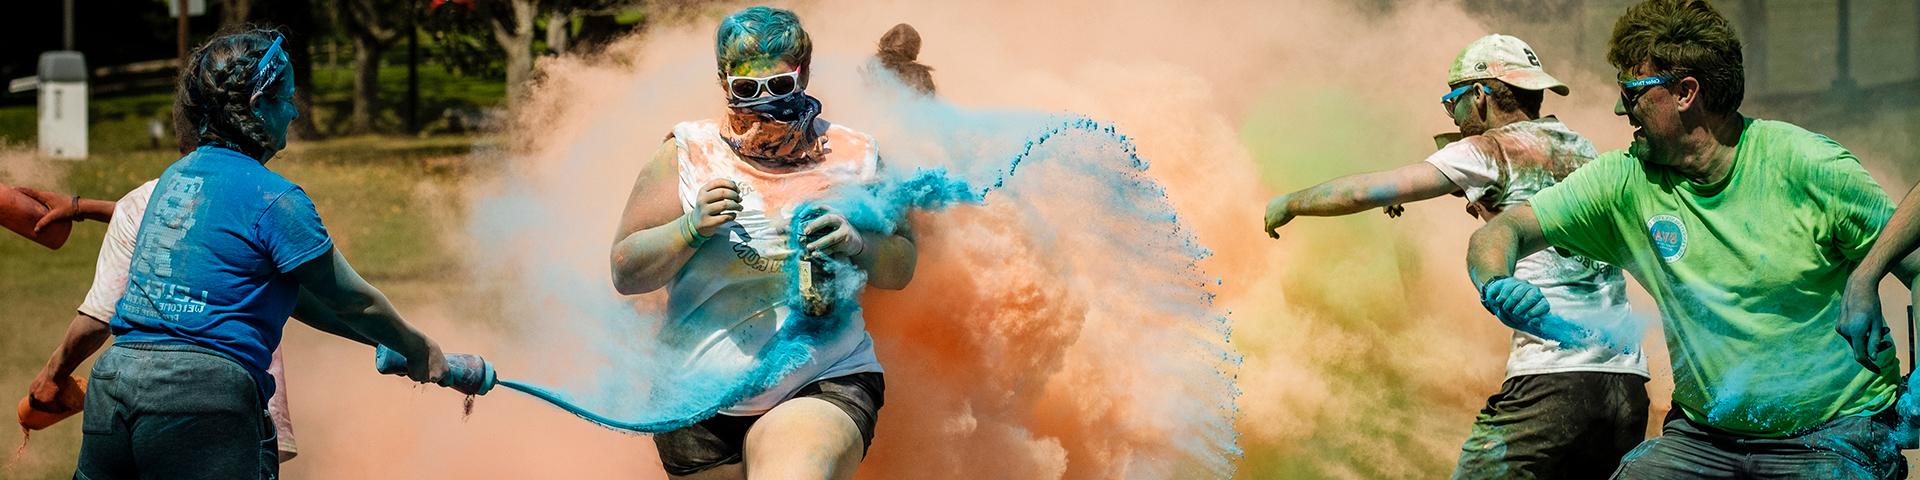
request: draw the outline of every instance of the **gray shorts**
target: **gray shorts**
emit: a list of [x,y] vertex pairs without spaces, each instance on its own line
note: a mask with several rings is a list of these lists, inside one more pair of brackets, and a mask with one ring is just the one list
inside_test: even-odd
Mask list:
[[176,344],[115,344],[100,355],[91,371],[82,422],[83,436],[75,479],[120,479],[124,478],[215,479],[277,478],[278,467],[275,431],[253,377],[242,365],[207,348]]
[[1896,447],[1893,408],[1874,416],[1852,416],[1833,419],[1808,432],[1786,438],[1754,438],[1722,431],[1691,421],[1676,407],[1668,416],[1661,437],[1648,440],[1627,455],[1613,479],[1733,478],[1880,479],[1905,478],[1908,466]]
[[1492,396],[1478,416],[1463,449],[1453,477],[1457,479],[1561,478],[1603,478],[1614,470],[1621,458],[1644,438],[1649,402],[1645,387],[1648,378],[1633,374],[1593,372],[1567,372],[1517,376],[1504,381],[1500,392]]

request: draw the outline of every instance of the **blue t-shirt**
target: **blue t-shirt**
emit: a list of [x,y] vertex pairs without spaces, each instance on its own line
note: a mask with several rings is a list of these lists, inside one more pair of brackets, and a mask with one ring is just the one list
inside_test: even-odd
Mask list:
[[265,167],[260,161],[226,148],[204,146],[176,161],[160,176],[139,231],[130,267],[128,287],[109,326],[120,342],[191,344],[223,353],[244,366],[253,376],[264,398],[275,389],[267,370],[285,324],[298,299],[299,284],[289,271],[328,252],[334,246],[311,201],[301,188]]

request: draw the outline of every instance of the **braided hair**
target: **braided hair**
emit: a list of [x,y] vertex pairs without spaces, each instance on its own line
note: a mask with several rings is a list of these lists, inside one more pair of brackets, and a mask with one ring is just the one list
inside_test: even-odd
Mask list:
[[[281,33],[271,29],[246,27],[235,32],[218,35],[194,51],[182,69],[174,104],[174,128],[180,150],[184,153],[202,145],[215,145],[233,149],[262,160],[274,140],[262,118],[255,114],[250,103],[254,88],[252,83],[262,61],[273,61],[263,57]],[[278,92],[279,82],[290,81],[283,75],[265,88],[266,92]]]

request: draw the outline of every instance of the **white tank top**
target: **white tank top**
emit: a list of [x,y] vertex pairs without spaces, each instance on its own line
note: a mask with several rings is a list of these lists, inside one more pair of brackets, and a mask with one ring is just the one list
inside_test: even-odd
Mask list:
[[[826,129],[823,160],[810,169],[786,174],[762,171],[740,158],[720,135],[721,120],[682,122],[672,132],[678,151],[678,197],[685,213],[695,208],[697,189],[714,179],[726,178],[740,185],[742,211],[694,253],[669,284],[668,315],[678,331],[705,337],[682,339],[693,347],[685,368],[752,365],[777,331],[796,317],[784,299],[787,285],[784,260],[791,252],[784,237],[773,234],[773,227],[790,221],[793,205],[820,197],[836,186],[856,184],[875,178],[878,156],[871,136],[820,120]],[[826,335],[809,360],[765,391],[719,412],[727,416],[762,415],[809,383],[828,378],[881,370],[861,313],[855,310],[837,332]]]

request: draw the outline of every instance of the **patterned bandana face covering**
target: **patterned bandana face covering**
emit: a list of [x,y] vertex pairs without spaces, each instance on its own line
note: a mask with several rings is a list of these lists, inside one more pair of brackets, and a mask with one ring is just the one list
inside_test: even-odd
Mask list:
[[283,56],[282,43],[285,37],[276,35],[274,40],[262,56],[250,83],[251,94],[250,101],[256,100],[277,80],[283,75],[288,66],[286,61],[280,60]]
[[819,101],[800,90],[788,95],[755,102],[751,105],[730,104],[726,127],[722,129],[722,136],[738,154],[770,164],[787,166],[802,165],[817,160],[820,151],[818,147],[819,133],[813,127],[822,107]]

